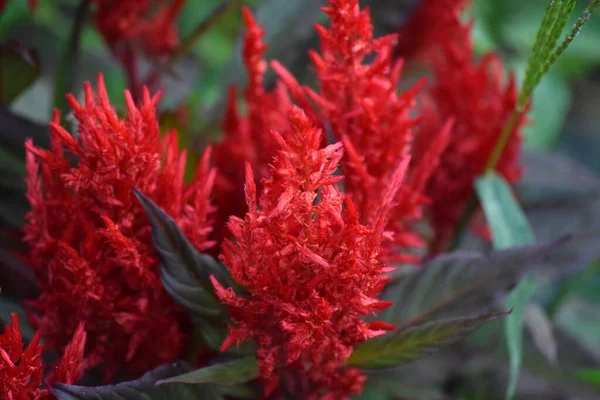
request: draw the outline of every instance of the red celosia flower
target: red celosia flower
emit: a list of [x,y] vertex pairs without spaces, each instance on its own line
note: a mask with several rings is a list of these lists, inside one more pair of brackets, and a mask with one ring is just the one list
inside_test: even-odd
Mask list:
[[[273,369],[283,366],[299,371],[311,380],[311,393],[298,393],[299,398],[316,398],[320,393],[330,391],[329,398],[342,398],[360,392],[363,379],[359,371],[341,369],[342,362],[352,353],[352,346],[380,333],[389,325],[379,322],[368,324],[359,317],[385,308],[391,303],[376,300],[386,280],[381,275],[389,270],[378,259],[385,214],[381,213],[374,224],[366,226],[359,222],[359,216],[351,200],[343,195],[335,185],[343,177],[335,175],[342,152],[341,142],[321,149],[322,133],[299,108],[293,107],[289,114],[290,130],[283,135],[273,132],[273,137],[280,148],[272,162],[271,176],[263,180],[259,200],[251,166],[247,165],[245,191],[248,210],[244,220],[233,216],[227,225],[236,241],[225,240],[222,258],[234,278],[249,293],[248,297],[239,297],[213,280],[218,295],[229,307],[234,324],[222,348],[247,339],[254,339],[259,345],[258,355],[263,378],[268,381],[267,392],[278,385]],[[391,199],[395,193],[390,192],[381,202]]]
[[236,89],[232,88],[229,93],[223,126],[223,139],[214,149],[214,162],[218,172],[215,188],[216,201],[219,205],[218,212],[219,216],[215,230],[215,237],[220,240],[225,234],[225,224],[231,215],[242,216],[245,212],[243,188],[245,163],[249,162],[259,179],[267,175],[269,161],[277,150],[277,146],[269,131],[273,129],[280,131],[287,129],[287,112],[291,103],[283,85],[278,84],[273,91],[267,91],[264,86],[263,78],[267,68],[267,64],[263,57],[266,46],[262,41],[264,30],[258,26],[249,10],[244,7],[243,16],[247,31],[243,44],[243,58],[248,74],[248,82],[244,95],[247,111],[247,117],[240,116],[237,107],[237,96]]
[[[416,258],[401,251],[423,244],[413,224],[420,218],[421,206],[425,200],[422,193],[430,173],[435,169],[439,153],[444,150],[447,140],[447,127],[438,126],[439,135],[432,140],[427,159],[413,165],[411,171],[407,171],[410,155],[410,147],[414,136],[413,128],[418,121],[410,115],[414,108],[414,98],[421,84],[403,93],[398,93],[398,85],[402,64],[393,62],[392,52],[395,35],[373,39],[373,29],[368,10],[359,10],[358,0],[329,0],[330,7],[324,9],[331,21],[329,29],[316,25],[321,39],[321,54],[311,52],[320,86],[318,93],[306,88],[307,93],[316,101],[324,118],[330,125],[336,137],[343,141],[347,151],[347,158],[342,165],[348,178],[345,185],[346,192],[352,196],[364,221],[372,224],[378,217],[380,199],[395,176],[402,180],[403,188],[398,193],[387,230],[388,234],[385,244],[386,260],[411,261]],[[298,85],[277,63],[275,68],[292,88]],[[367,62],[366,58],[373,55],[373,62]]]
[[[442,250],[454,233],[457,225],[473,192],[474,180],[483,173],[487,162],[516,105],[517,95],[514,77],[510,76],[508,84],[503,85],[504,71],[499,57],[491,52],[475,63],[470,34],[470,25],[460,24],[459,15],[455,14],[454,30],[446,32],[446,36],[429,54],[435,77],[435,81],[423,101],[422,113],[424,121],[419,126],[414,159],[419,160],[428,149],[441,124],[449,118],[453,118],[455,122],[450,135],[450,143],[441,158],[439,167],[434,172],[427,187],[427,195],[431,200],[430,210],[435,238],[432,247],[433,253]],[[520,168],[518,162],[521,140],[519,132],[524,122],[522,117],[515,125],[496,170],[512,184],[520,178]]]
[[85,83],[85,104],[78,103],[72,95],[67,96],[78,122],[78,137],[72,135],[61,126],[57,114],[51,125],[51,150],[44,150],[27,143],[27,196],[32,206],[25,229],[25,240],[31,247],[31,260],[41,285],[41,295],[31,305],[30,321],[41,332],[49,349],[62,349],[76,327],[76,321],[84,321],[87,329],[90,364],[105,364],[107,377],[122,368],[135,375],[180,356],[186,347],[189,322],[184,312],[175,304],[162,287],[158,272],[158,260],[153,248],[149,223],[131,189],[136,188],[151,198],[178,222],[183,231],[198,250],[205,250],[213,244],[206,239],[211,230],[208,217],[213,210],[209,200],[214,174],[208,167],[209,152],[205,153],[195,180],[189,185],[184,185],[185,152],[179,152],[175,132],[169,132],[162,142],[154,109],[159,96],[151,97],[146,89],[142,103],[138,108],[126,91],[128,114],[122,121],[109,103],[101,74],[98,81],[98,95],[94,94],[89,83]]
[[449,32],[454,32],[457,26],[460,25],[460,15],[468,5],[469,0],[419,0],[415,9],[411,14],[407,22],[402,25],[399,32],[398,39],[395,50],[396,56],[406,59],[412,59],[417,56],[422,55],[433,46],[438,45],[449,39]]
[[[47,389],[41,387],[44,372],[41,354],[40,334],[37,332],[24,351],[18,316],[12,313],[12,324],[5,326],[4,332],[0,337],[0,398],[8,400],[48,400],[54,398]],[[58,382],[69,384],[75,383],[82,377],[83,369],[84,350],[86,339],[86,335],[83,324],[79,324],[71,342],[66,348],[64,354],[51,378],[47,381],[48,385]]]
[[110,46],[114,48],[133,42],[139,42],[147,53],[158,55],[162,55],[169,52],[177,46],[179,41],[177,32],[176,19],[186,0],[130,0],[126,1],[116,0],[95,0],[97,7],[95,18],[96,26]]

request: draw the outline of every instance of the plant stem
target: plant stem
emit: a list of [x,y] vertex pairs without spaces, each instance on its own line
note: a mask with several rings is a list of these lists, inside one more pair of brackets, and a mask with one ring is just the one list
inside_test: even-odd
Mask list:
[[54,86],[54,105],[64,114],[68,109],[68,104],[64,95],[70,92],[74,85],[78,69],[80,44],[81,35],[88,11],[90,2],[89,0],[82,0],[77,7],[73,24],[69,37],[66,49],[62,57],[55,77]]

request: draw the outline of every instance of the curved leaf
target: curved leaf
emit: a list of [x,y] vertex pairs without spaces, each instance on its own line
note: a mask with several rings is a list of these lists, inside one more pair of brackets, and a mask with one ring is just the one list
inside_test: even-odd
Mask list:
[[191,384],[206,383],[226,385],[233,385],[250,381],[257,377],[259,371],[257,361],[255,357],[247,357],[232,361],[203,368],[187,373],[158,381],[156,384],[161,385],[175,383],[182,383]]
[[506,315],[506,312],[501,312],[434,322],[412,327],[392,335],[387,335],[369,340],[356,347],[354,351],[347,361],[347,365],[371,369],[389,368],[415,360],[420,356],[435,351],[445,345],[451,344],[477,329],[489,320]]
[[208,255],[199,253],[185,237],[173,220],[152,201],[136,190],[135,194],[143,206],[150,221],[152,228],[154,245],[161,261],[160,274],[163,285],[172,298],[184,307],[190,314],[197,325],[207,345],[214,350],[218,349],[226,334],[226,323],[228,316],[226,309],[217,298],[209,278],[212,274],[226,287],[233,284],[225,267]]
[[[491,172],[478,179],[475,184],[486,218],[490,226],[494,248],[499,250],[521,245],[531,244],[535,242],[534,233],[524,213],[514,197],[511,187],[503,178],[495,173]],[[525,309],[537,286],[535,276],[529,274],[520,282],[508,296],[506,302],[507,306],[515,310],[506,320],[505,329],[510,358],[510,376],[506,399],[512,399],[516,392],[523,351],[523,341],[522,328]]]
[[384,299],[393,301],[397,306],[392,306],[381,315],[383,320],[399,325],[401,329],[433,319],[444,319],[491,311],[499,298],[506,294],[527,272],[541,268],[551,271],[559,271],[572,268],[569,257],[561,258],[562,252],[579,246],[580,242],[587,244],[580,236],[568,235],[554,241],[542,244],[520,247],[486,253],[461,251],[441,255],[430,260],[416,271],[397,278],[388,286],[384,294]]
[[157,368],[147,373],[137,380],[111,385],[95,387],[86,387],[73,385],[55,384],[51,390],[58,400],[161,400],[166,399],[189,400],[222,400],[221,396],[212,388],[202,385],[176,384],[156,387],[156,382],[191,370],[191,366],[184,363],[171,363]]

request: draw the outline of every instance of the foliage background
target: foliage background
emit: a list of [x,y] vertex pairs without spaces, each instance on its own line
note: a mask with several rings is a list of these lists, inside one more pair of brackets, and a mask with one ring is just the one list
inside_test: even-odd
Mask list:
[[[550,319],[558,351],[557,361],[548,362],[548,341],[535,344],[529,330],[520,385],[520,398],[569,398],[574,394],[587,398],[595,398],[594,386],[600,387],[600,292],[600,263],[594,263],[584,270],[550,285],[541,285],[535,301]],[[566,154],[596,172],[600,172],[600,55],[600,19],[596,15],[535,90],[530,124],[525,131],[527,148]],[[244,75],[239,52],[239,36],[242,28],[240,13],[234,8],[197,42],[176,66],[167,85],[166,95],[161,103],[164,128],[178,126],[184,146],[199,150],[208,139],[217,135],[223,97],[228,86],[234,83],[243,85]],[[49,120],[54,101],[54,86],[79,0],[40,0],[37,10],[31,14],[24,0],[11,0],[0,18],[0,41],[18,40],[39,52],[40,77],[10,104],[11,111],[44,126]],[[440,353],[436,358],[409,365],[404,375],[415,374],[433,379],[449,394],[459,394],[466,399],[483,399],[494,393],[503,398],[507,372],[507,357],[502,335],[501,322],[496,321],[472,337],[468,343]],[[522,76],[546,4],[546,0],[475,0],[471,14],[475,19],[474,37],[477,52],[498,51],[510,67]],[[306,50],[318,44],[311,24],[321,18],[318,0],[248,0],[244,3],[254,8],[259,22],[266,28],[267,58],[278,59],[301,79],[308,79]],[[111,99],[116,107],[123,106],[122,90],[127,86],[124,75],[103,41],[91,24],[85,24],[82,34],[79,61],[75,73],[66,77],[71,88],[80,88],[83,81],[93,80],[98,72],[104,73]],[[17,185],[24,171],[20,157],[0,147],[2,171],[0,215],[3,224],[19,226],[24,212],[23,201],[10,189]],[[600,228],[600,206],[597,193],[585,203],[565,203],[565,209],[557,211],[550,224],[546,213],[535,229],[547,234],[567,223],[584,223],[597,232]],[[415,1],[369,0],[360,3],[371,6],[374,23],[380,34],[391,32],[400,25]],[[222,0],[188,0],[179,20],[180,35],[183,39],[220,4]],[[577,186],[578,175],[556,174],[556,186]],[[0,317],[5,318],[11,305],[6,298],[0,305]],[[485,356],[474,360],[467,349],[485,349]],[[464,366],[460,374],[454,374],[452,366],[458,361]],[[188,118],[183,126],[175,116],[177,110]],[[580,1],[572,21],[582,12],[586,2]],[[381,394],[367,391],[364,398],[375,399]],[[2,65],[3,83],[5,90],[7,65]],[[9,242],[11,237],[2,237],[3,242]],[[535,219],[535,210],[529,217]]]

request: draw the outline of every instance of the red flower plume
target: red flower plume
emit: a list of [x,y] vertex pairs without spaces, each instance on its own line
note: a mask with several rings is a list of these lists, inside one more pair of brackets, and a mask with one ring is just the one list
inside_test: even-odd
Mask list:
[[27,195],[32,207],[25,230],[25,240],[31,247],[30,259],[41,285],[41,296],[31,303],[30,321],[42,334],[48,349],[62,350],[76,328],[76,321],[84,321],[87,329],[90,364],[105,364],[107,378],[123,367],[133,376],[179,357],[186,346],[190,323],[184,312],[171,299],[162,287],[158,273],[158,259],[153,248],[149,223],[131,189],[136,188],[148,196],[173,217],[196,248],[203,251],[213,244],[206,239],[211,230],[209,216],[213,210],[209,200],[215,173],[208,168],[209,150],[201,161],[195,180],[189,185],[184,185],[185,152],[179,152],[175,132],[170,132],[162,141],[154,109],[159,96],[151,97],[146,89],[141,105],[136,106],[126,91],[128,116],[121,120],[109,102],[101,74],[98,80],[98,95],[94,94],[89,83],[85,84],[85,102],[81,105],[72,95],[67,96],[78,123],[78,137],[72,135],[61,126],[57,114],[51,124],[51,150],[44,150],[27,143]]
[[[4,332],[0,337],[0,398],[11,400],[47,400],[55,398],[47,389],[42,387],[43,373],[44,375],[41,353],[40,334],[37,332],[24,351],[17,313],[12,315],[12,324],[5,326]],[[64,354],[47,383],[49,385],[56,382],[75,384],[83,375],[84,348],[86,341],[86,335],[83,324],[79,324],[71,342],[66,348]]]
[[[395,186],[399,180],[402,187],[392,202],[394,206],[391,212],[384,243],[385,260],[403,262],[416,260],[405,250],[424,245],[414,224],[421,216],[421,209],[426,200],[423,194],[424,186],[430,174],[437,167],[437,160],[447,143],[449,126],[439,125],[426,160],[410,163],[412,142],[414,137],[414,127],[418,121],[414,116],[415,96],[422,84],[399,94],[398,87],[402,64],[394,62],[392,52],[396,35],[390,35],[375,39],[368,10],[360,10],[358,0],[329,0],[329,7],[323,9],[332,21],[327,29],[317,24],[317,31],[321,39],[321,52],[311,52],[320,87],[317,93],[305,87],[305,92],[316,102],[324,120],[328,122],[335,136],[344,143],[348,154],[342,164],[346,176],[345,191],[351,195],[365,223],[374,223],[380,212],[380,199],[389,189],[390,184]],[[301,92],[292,76],[277,64],[277,70],[296,94]],[[295,97],[302,99],[302,94]]]
[[[380,333],[389,325],[381,323],[366,323],[359,317],[385,308],[391,304],[376,299],[387,280],[381,275],[389,269],[378,261],[382,232],[387,216],[381,213],[373,226],[359,223],[359,215],[351,200],[343,195],[335,185],[344,177],[335,175],[342,153],[342,144],[338,143],[321,149],[322,133],[300,109],[294,107],[289,114],[290,130],[283,135],[273,132],[273,136],[279,147],[268,177],[264,180],[258,197],[252,168],[247,165],[245,191],[248,212],[243,220],[233,215],[228,224],[235,241],[225,240],[222,258],[234,278],[249,293],[248,297],[240,297],[213,280],[218,296],[229,306],[233,323],[223,349],[247,339],[253,339],[259,344],[258,355],[263,378],[268,382],[268,392],[278,386],[273,370],[284,366],[309,377],[312,388],[310,393],[296,393],[301,398],[310,398],[324,390],[346,396],[360,392],[364,379],[358,371],[342,369],[342,362],[352,353],[352,346]],[[393,192],[385,198],[393,198]]]
[[176,18],[183,7],[185,0],[95,0],[97,7],[94,18],[96,26],[107,42],[113,49],[126,44],[134,42],[140,43],[147,53],[158,55],[163,55],[174,49],[178,45],[179,41],[176,24]]
[[[426,194],[431,200],[430,209],[434,234],[432,252],[441,251],[451,238],[473,192],[473,185],[476,178],[483,173],[492,152],[516,105],[517,93],[514,76],[509,76],[508,83],[504,84],[504,70],[500,59],[496,54],[488,53],[475,63],[469,25],[461,24],[458,14],[454,14],[455,21],[448,25],[452,30],[447,31],[445,37],[427,52],[436,79],[423,100],[422,114],[424,119],[419,126],[415,149],[415,160],[421,160],[438,131],[440,125],[450,118],[455,119],[450,135],[450,142],[428,184]],[[521,173],[518,161],[521,144],[520,130],[526,119],[522,116],[514,126],[496,169],[503,176],[511,183],[516,183]]]
[[267,175],[269,162],[277,149],[277,144],[268,132],[272,129],[283,131],[287,129],[287,114],[291,101],[283,85],[279,84],[270,92],[264,86],[263,79],[268,65],[263,58],[266,47],[262,40],[264,31],[257,23],[248,9],[243,8],[244,23],[247,29],[243,44],[243,59],[248,75],[248,83],[244,95],[248,115],[240,116],[237,106],[237,91],[233,87],[229,93],[223,126],[223,140],[215,146],[214,161],[218,174],[215,189],[216,200],[219,205],[217,225],[215,227],[215,237],[220,241],[226,234],[225,225],[230,215],[242,216],[245,212],[243,187],[245,163],[250,163],[259,179]]

